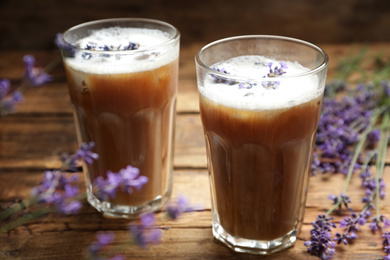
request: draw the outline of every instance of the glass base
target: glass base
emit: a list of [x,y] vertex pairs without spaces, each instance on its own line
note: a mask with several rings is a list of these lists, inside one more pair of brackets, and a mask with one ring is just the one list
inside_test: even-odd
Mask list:
[[220,224],[213,221],[213,227],[212,229],[214,237],[223,243],[236,252],[253,254],[262,255],[266,255],[280,251],[285,249],[294,245],[297,237],[297,233],[296,230],[293,230],[281,237],[273,240],[268,241],[264,240],[257,240],[247,239],[231,236]]
[[97,198],[91,193],[87,192],[87,199],[90,205],[92,206],[100,212],[107,218],[135,218],[143,213],[150,212],[154,212],[160,210],[165,204],[169,199],[171,195],[170,191],[162,195],[158,196],[151,201],[140,205],[128,206],[130,205],[120,205],[105,201],[102,201]]

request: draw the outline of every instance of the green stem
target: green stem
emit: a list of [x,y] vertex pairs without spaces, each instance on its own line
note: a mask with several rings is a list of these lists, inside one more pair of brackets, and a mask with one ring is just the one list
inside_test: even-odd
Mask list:
[[0,220],[3,220],[16,213],[27,208],[29,206],[36,203],[36,200],[26,199],[22,201],[1,212],[0,213]]
[[376,176],[375,180],[376,186],[376,213],[377,219],[378,221],[380,216],[379,207],[379,201],[380,195],[379,180],[383,175],[384,168],[385,164],[386,152],[388,144],[389,134],[389,129],[390,125],[389,122],[390,112],[388,111],[387,110],[383,117],[381,127],[381,137],[379,150],[378,157],[376,161]]
[[52,212],[54,211],[53,208],[43,208],[33,212],[32,212],[23,216],[24,217],[19,218],[12,222],[11,222],[4,226],[0,228],[0,234],[7,232],[15,228],[28,222],[33,219],[37,218]]

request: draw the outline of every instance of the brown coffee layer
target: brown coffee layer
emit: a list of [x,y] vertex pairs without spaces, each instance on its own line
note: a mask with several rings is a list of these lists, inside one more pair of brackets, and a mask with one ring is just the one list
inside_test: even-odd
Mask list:
[[266,240],[272,240],[280,237],[295,229],[298,222],[302,217],[305,200],[314,140],[321,107],[321,97],[300,105],[286,109],[274,110],[241,110],[217,104],[201,95],[200,100],[201,115],[205,134],[211,179],[214,190],[213,198],[222,227],[231,235],[247,239]]
[[77,130],[79,139],[83,142],[95,141],[96,151],[100,158],[86,168],[92,182],[96,177],[101,176],[105,177],[108,170],[116,172],[130,165],[140,169],[140,174],[148,177],[150,181],[139,191],[135,191],[130,195],[120,191],[112,202],[116,204],[129,205],[139,205],[152,200],[166,192],[171,181],[174,122],[177,91],[178,67],[178,60],[153,70],[134,73],[120,74],[92,74],[74,70],[70,67],[66,67],[70,95],[73,104]]

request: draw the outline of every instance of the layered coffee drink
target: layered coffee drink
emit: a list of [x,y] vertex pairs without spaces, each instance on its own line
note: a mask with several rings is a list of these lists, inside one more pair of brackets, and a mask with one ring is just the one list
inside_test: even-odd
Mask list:
[[[144,27],[134,27],[113,26],[90,30],[86,36],[74,43],[80,50],[72,57],[64,59],[69,91],[74,110],[77,132],[80,142],[95,142],[95,151],[100,157],[85,169],[88,195],[88,201],[107,216],[130,216],[141,212],[159,209],[170,196],[172,183],[174,128],[178,78],[178,62],[179,48],[178,41],[171,40],[176,36],[162,30]],[[99,175],[105,178],[108,171],[117,172],[129,165],[138,168],[141,175],[146,176],[149,180],[140,190],[134,189],[131,194],[118,189],[116,196],[108,201],[102,201],[93,194],[93,182]]]
[[321,109],[323,85],[317,75],[305,75],[311,70],[298,63],[257,55],[241,55],[217,62],[209,66],[209,70],[204,74],[198,68],[198,87],[200,98],[200,108],[206,143],[213,207],[213,235],[236,251],[260,254],[267,254],[290,246],[295,242],[296,234],[303,217],[311,161],[316,131]]

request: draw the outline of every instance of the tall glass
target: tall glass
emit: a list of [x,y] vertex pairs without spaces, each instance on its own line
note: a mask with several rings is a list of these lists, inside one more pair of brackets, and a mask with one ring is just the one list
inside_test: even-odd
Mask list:
[[201,49],[196,56],[197,80],[200,99],[200,109],[206,143],[212,200],[213,228],[213,235],[229,247],[236,251],[257,254],[268,254],[279,251],[294,244],[303,218],[308,185],[310,166],[326,77],[328,58],[325,52],[312,44],[296,39],[274,36],[240,36],[220,40],[209,44]]
[[[104,215],[112,217],[131,217],[143,212],[159,210],[170,196],[172,185],[173,149],[178,77],[179,40],[180,34],[176,28],[166,23],[154,20],[125,18],[102,20],[85,23],[69,29],[63,35],[63,40],[74,46],[73,51],[63,51],[63,58],[71,100],[73,105],[75,123],[79,142],[94,142],[99,158],[84,169],[89,203]],[[139,190],[135,189],[129,194],[119,189],[114,199],[101,199],[94,193],[93,182],[99,176],[106,178],[107,171],[117,172],[129,165],[139,168],[141,175],[148,177],[148,182]]]

